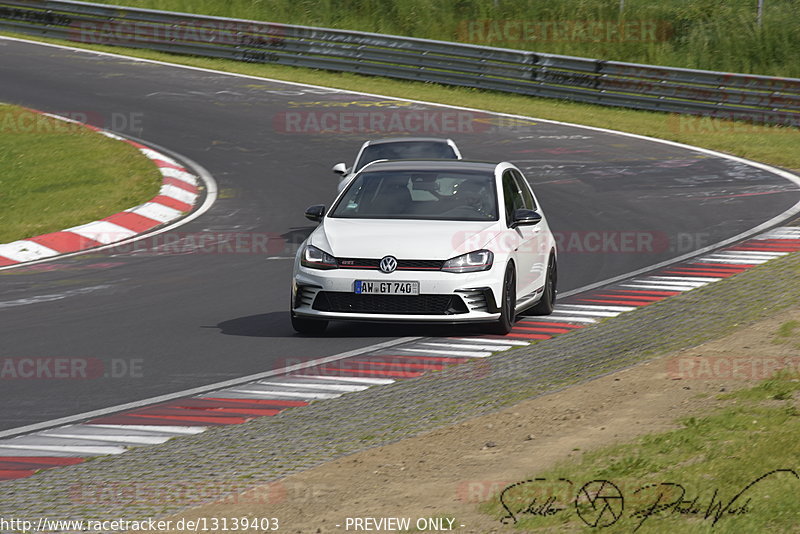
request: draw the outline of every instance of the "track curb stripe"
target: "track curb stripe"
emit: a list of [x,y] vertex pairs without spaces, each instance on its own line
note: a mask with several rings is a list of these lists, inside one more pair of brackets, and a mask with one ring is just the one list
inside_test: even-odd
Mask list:
[[[709,253],[696,259],[663,267],[656,271],[569,296],[560,303],[552,315],[520,319],[506,336],[486,335],[439,338],[410,338],[388,348],[380,347],[302,368],[253,379],[249,382],[223,386],[218,389],[93,418],[86,421],[27,434],[24,439],[15,438],[0,440],[0,480],[24,478],[40,470],[82,462],[86,457],[104,454],[119,454],[131,448],[169,440],[173,437],[203,432],[211,427],[245,423],[253,418],[274,416],[289,408],[300,408],[318,400],[330,399],[376,386],[386,386],[398,380],[421,377],[430,372],[471,361],[474,367],[464,366],[477,377],[491,369],[482,357],[568,333],[680,294],[724,279],[756,266],[756,262],[732,265],[714,264],[709,259],[729,254],[731,248],[747,247],[765,237],[760,235],[736,246]],[[767,232],[766,236],[791,235],[792,229],[783,228]],[[773,259],[785,254],[771,254]],[[110,445],[95,445],[104,442]]]
[[200,196],[197,178],[175,160],[147,146],[93,126],[53,114],[25,108],[29,111],[55,119],[80,125],[112,139],[127,143],[136,148],[156,166],[162,176],[162,183],[159,193],[148,202],[102,219],[60,231],[48,233],[0,245],[0,267],[17,265],[81,251],[126,240],[181,218],[193,210]]

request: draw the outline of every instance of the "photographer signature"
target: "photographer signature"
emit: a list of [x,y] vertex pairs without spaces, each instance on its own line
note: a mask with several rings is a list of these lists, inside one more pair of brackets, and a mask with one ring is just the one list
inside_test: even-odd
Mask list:
[[[746,514],[751,511],[752,499],[751,490],[764,480],[782,474],[788,474],[800,481],[800,474],[792,469],[775,469],[752,480],[727,501],[722,498],[718,489],[714,489],[709,500],[705,501],[698,495],[691,498],[687,497],[687,490],[682,484],[670,482],[650,483],[637,488],[633,493],[636,497],[636,502],[646,503],[627,515],[638,522],[632,531],[637,531],[649,518],[665,513],[691,515],[710,521],[713,526],[724,517]],[[617,485],[607,480],[594,480],[586,483],[573,495],[574,483],[567,479],[560,478],[550,481],[563,486],[564,496],[573,502],[577,516],[589,527],[602,528],[615,524],[625,513],[625,496]],[[505,524],[516,524],[522,516],[552,516],[567,510],[568,506],[561,504],[555,495],[549,495],[543,501],[541,493],[533,497],[521,498],[517,495],[526,492],[536,492],[536,486],[548,481],[544,478],[534,478],[509,485],[502,490],[499,496],[500,503],[506,513],[500,520]]]

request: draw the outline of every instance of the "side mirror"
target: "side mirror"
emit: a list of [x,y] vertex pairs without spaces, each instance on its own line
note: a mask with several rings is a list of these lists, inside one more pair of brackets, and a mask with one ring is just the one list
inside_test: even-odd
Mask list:
[[512,223],[511,227],[537,225],[542,219],[542,215],[534,210],[521,208],[514,211]]
[[337,164],[333,166],[332,171],[337,174],[343,175],[347,173],[347,168],[345,163],[337,163]]
[[310,220],[314,222],[320,222],[324,216],[326,212],[326,207],[323,205],[315,205],[307,208],[305,212],[305,217]]

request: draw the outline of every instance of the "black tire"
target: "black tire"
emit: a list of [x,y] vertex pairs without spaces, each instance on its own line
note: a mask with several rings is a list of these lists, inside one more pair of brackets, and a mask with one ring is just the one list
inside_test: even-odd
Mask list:
[[516,317],[516,278],[514,264],[509,264],[504,275],[500,305],[500,316],[496,323],[491,326],[490,332],[498,335],[505,335],[509,333],[514,325]]
[[557,294],[557,263],[555,258],[552,254],[549,258],[546,278],[542,296],[538,303],[531,308],[531,315],[550,315],[554,311]]
[[322,335],[325,331],[328,325],[328,321],[325,320],[312,319],[297,317],[292,313],[291,318],[292,327],[299,333],[305,335],[311,335],[315,336]]

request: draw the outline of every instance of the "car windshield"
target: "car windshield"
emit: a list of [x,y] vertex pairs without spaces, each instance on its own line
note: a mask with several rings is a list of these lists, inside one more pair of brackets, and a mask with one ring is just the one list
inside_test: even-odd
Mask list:
[[384,159],[388,160],[411,159],[459,159],[452,148],[447,142],[429,141],[399,141],[396,142],[371,144],[364,148],[354,168],[358,170],[370,162]]
[[449,220],[462,221],[498,221],[497,197],[493,173],[476,171],[369,171],[357,175],[331,210],[328,216],[336,218]]

